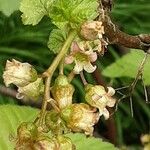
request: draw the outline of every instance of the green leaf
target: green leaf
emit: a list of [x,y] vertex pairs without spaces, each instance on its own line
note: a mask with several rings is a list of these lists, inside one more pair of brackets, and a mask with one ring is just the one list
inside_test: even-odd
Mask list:
[[100,139],[92,137],[87,138],[84,134],[78,133],[74,134],[68,134],[68,137],[71,138],[71,139],[76,146],[76,149],[79,150],[90,150],[88,149],[93,150],[119,150],[111,144],[107,142],[102,141],[102,139]]
[[45,14],[46,16],[51,8],[51,6],[53,2],[53,0],[22,0],[20,7],[20,11],[23,13],[22,16],[22,20],[25,25],[35,25],[39,23],[44,16]]
[[65,41],[67,37],[66,33],[63,31],[59,29],[54,29],[51,33],[49,37],[48,45],[49,49],[55,53],[58,53],[63,45],[63,44]]
[[50,14],[49,14],[53,21],[53,22],[57,27],[61,29],[67,26],[67,25],[72,27],[73,28],[79,28],[81,24],[85,21],[90,20],[92,20],[98,15],[97,12],[98,5],[97,0],[56,0],[54,3],[52,10],[51,12],[50,10]]
[[[104,69],[102,73],[104,76],[112,78],[122,77],[126,77],[135,78],[138,70],[138,68],[145,55],[146,54],[142,51],[138,50],[130,50],[132,51],[121,58],[119,59],[114,63]],[[150,66],[150,57],[148,57],[147,61],[144,67],[144,71],[143,74],[144,82],[146,85],[150,85],[150,80],[149,75],[150,77],[150,70],[149,72]]]
[[14,105],[4,105],[0,106],[0,140],[0,149],[3,150],[13,150],[14,145],[13,145],[14,143],[9,140],[9,136],[11,135],[15,136],[16,134],[17,128],[21,122],[31,121],[35,118],[38,113],[39,112],[35,109],[28,107],[21,107]]
[[[21,106],[7,105],[2,105],[4,106],[0,106],[0,145],[0,149],[5,150],[13,150],[14,144],[14,143],[9,140],[9,135],[11,134],[15,136],[16,134],[17,128],[21,122],[32,121],[35,119],[39,111],[36,109],[35,109],[28,107]],[[106,150],[104,149],[113,150],[118,150],[112,144],[105,142],[104,143],[101,139],[91,138],[87,138],[85,135],[81,134],[69,134],[66,136],[70,137],[76,146],[77,148],[77,150],[83,150],[91,148],[89,149],[92,150]]]
[[20,0],[0,0],[0,11],[2,11],[5,15],[9,16],[10,15],[16,10],[18,10],[19,6]]

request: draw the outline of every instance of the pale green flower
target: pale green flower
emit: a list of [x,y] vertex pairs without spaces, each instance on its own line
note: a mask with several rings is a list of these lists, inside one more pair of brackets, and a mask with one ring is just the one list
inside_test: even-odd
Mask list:
[[24,96],[34,100],[38,100],[41,95],[43,95],[44,91],[44,87],[43,80],[42,78],[38,78],[37,80],[23,87],[18,87],[18,91],[17,98],[23,98]]
[[93,126],[98,122],[99,118],[99,113],[96,112],[96,109],[91,108],[90,106],[86,104],[81,103],[79,104],[73,104],[68,107],[67,107],[63,110],[62,110],[61,114],[62,118],[66,123],[67,127],[71,129],[74,132],[83,132],[87,135],[92,135],[93,133],[94,128]]
[[31,65],[27,63],[22,63],[14,59],[11,61],[7,61],[4,73],[3,72],[3,77],[5,85],[8,86],[12,83],[16,85],[17,86],[21,86],[19,87],[25,86],[31,82],[35,81],[37,78],[38,77],[37,74],[36,70]]
[[33,145],[33,150],[59,150],[59,144],[57,140],[57,139],[50,137],[44,136],[41,136],[37,137],[37,138]]
[[62,150],[75,150],[76,149],[74,144],[72,142],[70,138],[60,135],[57,137],[57,140],[59,144],[59,149]]
[[91,73],[95,71],[96,67],[97,66],[93,66],[91,63],[91,62],[95,62],[97,58],[97,56],[96,52],[94,52],[91,50],[88,51],[80,49],[77,43],[75,41],[72,45],[70,56],[69,54],[65,59],[66,64],[70,64],[74,62],[75,64],[73,71],[74,69],[74,73],[78,74],[82,71],[84,70],[88,72],[89,73]]
[[104,115],[105,119],[108,119],[109,117],[109,112],[106,107],[114,107],[115,103],[116,103],[116,99],[115,99],[111,97],[115,94],[115,90],[111,87],[108,87],[108,92],[106,92],[105,88],[103,86],[99,85],[87,85],[85,89],[86,92],[85,99],[90,105],[99,109],[100,116],[103,115]]
[[51,90],[54,100],[56,101],[60,109],[62,109],[72,104],[72,99],[74,91],[74,88],[72,84],[70,84],[66,76],[64,75],[60,75],[56,78],[55,83]]

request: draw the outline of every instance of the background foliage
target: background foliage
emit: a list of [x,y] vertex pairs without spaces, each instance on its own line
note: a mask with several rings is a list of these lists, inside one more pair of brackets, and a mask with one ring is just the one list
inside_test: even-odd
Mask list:
[[[3,85],[2,74],[5,64],[6,60],[14,58],[19,60],[23,62],[28,62],[34,65],[38,71],[42,73],[48,66],[55,56],[47,47],[47,43],[49,36],[49,34],[54,27],[47,17],[44,17],[40,23],[36,26],[25,26],[22,24],[20,16],[22,14],[18,11],[13,11],[18,9],[19,4],[20,0],[0,0],[0,11],[1,9],[0,18],[0,84]],[[148,104],[145,103],[145,98],[143,88],[141,81],[139,81],[133,96],[133,103],[134,117],[131,116],[130,109],[130,104],[128,99],[121,101],[119,105],[118,110],[115,114],[115,119],[117,131],[117,144],[121,146],[126,145],[129,147],[137,150],[141,146],[140,141],[140,136],[145,133],[148,133],[150,129],[150,110]],[[120,47],[113,45],[115,46],[109,46],[109,50],[106,52],[104,57],[99,59],[97,62],[98,67],[103,73],[106,83],[116,88],[128,85],[132,82],[135,76],[137,69],[138,64],[140,63],[143,57],[143,53],[133,50],[129,54],[130,50],[125,48]],[[150,2],[149,0],[116,0],[112,14],[113,19],[118,25],[123,30],[128,33],[132,34],[149,33],[150,29],[150,22],[149,18]],[[73,81],[75,87],[79,89],[75,94],[75,100],[77,101],[84,100],[84,92],[82,88],[83,84],[79,82],[78,77]],[[24,103],[6,96],[0,94],[0,104],[23,105]],[[150,85],[150,74],[149,70],[150,60],[146,63],[145,72],[145,83],[147,84],[147,88],[149,89],[148,85]],[[86,77],[90,83],[96,83],[95,79],[92,76],[88,75]],[[105,128],[105,121],[98,126],[100,134]],[[68,73],[70,69],[69,67],[66,67],[66,73]],[[2,115],[7,116],[4,111]],[[127,52],[128,54],[124,56]]]

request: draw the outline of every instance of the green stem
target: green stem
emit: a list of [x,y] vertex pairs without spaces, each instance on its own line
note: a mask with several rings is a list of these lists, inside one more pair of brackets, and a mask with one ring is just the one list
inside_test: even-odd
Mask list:
[[45,117],[44,118],[47,107],[47,100],[50,99],[50,94],[49,96],[50,88],[51,77],[47,77],[49,78],[46,78],[45,83],[44,97],[43,101],[42,106],[40,117],[39,122],[40,126],[44,125],[43,124],[43,121]]
[[64,74],[64,58],[60,61],[59,68],[59,74],[62,75]]
[[51,79],[53,75],[54,72],[58,66],[60,62],[64,57],[68,50],[72,42],[76,35],[76,31],[75,30],[71,30],[73,31],[70,31],[68,37],[65,42],[61,50],[54,60],[50,66],[47,70],[47,71],[43,73],[43,76],[46,77],[45,82],[45,88],[44,97],[42,105],[41,113],[39,121],[39,125],[42,126],[44,121],[47,106],[48,100],[51,104],[53,108],[57,111],[59,111],[59,109],[55,103],[53,101],[49,101],[50,99],[51,99],[50,94],[50,89]]
[[72,42],[76,35],[76,31],[75,30],[71,30],[68,36],[68,37],[65,42],[61,50],[54,60],[51,65],[46,72],[43,73],[43,75],[49,77],[47,76],[52,76],[53,74],[60,62],[63,58],[67,52]]
[[83,71],[80,73],[80,75],[81,79],[84,85],[87,85],[88,84],[85,78]]
[[71,82],[75,76],[74,70],[73,72],[72,70],[68,76],[68,81]]

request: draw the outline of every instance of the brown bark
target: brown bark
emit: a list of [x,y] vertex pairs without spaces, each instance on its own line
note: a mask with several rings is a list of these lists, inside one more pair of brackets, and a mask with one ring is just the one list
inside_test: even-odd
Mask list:
[[108,40],[108,43],[111,44],[115,44],[123,46],[129,48],[140,49],[145,51],[146,52],[150,53],[148,50],[150,46],[150,34],[143,34],[132,36],[134,35],[130,35],[122,31],[113,23],[112,22],[109,16],[106,16],[103,23],[105,30],[105,35]]
[[150,34],[149,34],[131,35],[124,32],[120,30],[116,24],[112,21],[109,15],[113,4],[113,0],[100,0],[100,9],[101,7],[104,11],[105,18],[104,16],[103,20],[103,24],[105,29],[105,36],[108,41],[109,44],[114,44],[123,46],[129,48],[140,49],[148,53],[150,53],[148,50],[150,47]]

